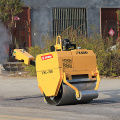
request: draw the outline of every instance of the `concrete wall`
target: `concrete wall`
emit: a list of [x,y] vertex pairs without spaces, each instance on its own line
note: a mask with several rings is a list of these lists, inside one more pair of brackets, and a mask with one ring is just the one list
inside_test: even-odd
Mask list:
[[36,44],[41,45],[41,39],[42,35],[47,35],[48,31],[52,36],[52,8],[86,8],[87,10],[87,28],[88,36],[92,36],[91,25],[94,25],[96,28],[96,32],[100,34],[101,34],[100,15],[100,9],[103,8],[120,8],[120,0],[24,0],[25,5],[27,6],[31,6],[31,10],[32,34],[32,38],[33,44]]
[[0,22],[0,64],[6,62],[8,59],[9,49],[9,45],[11,42],[11,38],[9,34],[8,33],[8,32],[3,24],[3,23]]
[[[38,44],[38,45],[42,46],[41,40],[43,35],[47,35],[49,33],[50,36],[52,36],[53,29],[52,28],[52,8],[86,8],[87,10],[87,30],[88,36],[92,36],[91,25],[94,25],[96,28],[96,32],[100,34],[101,29],[100,20],[100,9],[103,8],[120,8],[120,0],[23,0],[25,4],[25,6],[31,6],[31,21],[32,39],[32,45]],[[8,55],[6,54],[8,50],[8,46],[10,41],[10,36],[9,36],[7,31],[4,26],[0,23],[0,63],[5,61],[8,57]]]

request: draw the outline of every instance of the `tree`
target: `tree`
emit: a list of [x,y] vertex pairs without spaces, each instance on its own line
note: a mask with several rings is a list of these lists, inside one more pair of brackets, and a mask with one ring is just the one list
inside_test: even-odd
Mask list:
[[18,15],[17,14],[22,12],[23,1],[22,3],[21,0],[0,0],[0,18],[2,22],[6,22],[10,24],[8,25],[13,25],[14,21],[14,16]]
[[9,46],[12,46],[8,49],[11,49],[13,45],[14,46],[15,44],[15,46],[17,45],[16,40],[16,38],[13,33],[14,33],[14,31],[16,27],[16,22],[15,18],[18,16],[16,15],[22,12],[22,7],[24,4],[24,3],[20,1],[22,0],[0,0],[0,21],[3,22],[3,23],[8,29],[9,34],[12,36],[12,43],[10,44],[13,44]]

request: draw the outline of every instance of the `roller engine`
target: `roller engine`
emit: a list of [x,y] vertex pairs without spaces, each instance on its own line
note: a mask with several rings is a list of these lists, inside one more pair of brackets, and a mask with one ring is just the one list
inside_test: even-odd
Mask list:
[[52,105],[61,105],[72,104],[85,103],[89,102],[98,97],[98,91],[97,91],[100,81],[99,73],[97,68],[96,57],[96,56],[92,50],[82,49],[76,49],[76,45],[71,43],[68,39],[64,39],[62,42],[60,36],[57,36],[56,40],[56,44],[55,46],[51,46],[51,52],[37,55],[36,60],[37,61],[33,61],[36,59],[28,53],[22,49],[14,49],[13,55],[15,56],[15,59],[19,60],[24,61],[24,63],[30,65],[28,64],[36,65],[36,69],[37,75],[38,86],[41,92],[44,96],[46,102]]

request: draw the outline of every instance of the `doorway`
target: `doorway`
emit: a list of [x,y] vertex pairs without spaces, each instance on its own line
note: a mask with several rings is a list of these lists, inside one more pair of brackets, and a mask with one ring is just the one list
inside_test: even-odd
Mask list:
[[24,10],[16,16],[20,19],[18,20],[16,20],[15,23],[15,28],[14,26],[13,30],[12,39],[14,40],[12,40],[15,45],[18,45],[19,48],[24,48],[26,44],[26,47],[31,47],[31,25],[30,12],[30,8],[28,7],[23,7],[22,9]]
[[[105,39],[108,37],[112,36],[114,41],[116,42],[116,40],[119,36],[119,31],[118,27],[119,29],[118,25],[119,27],[118,21],[118,17],[117,12],[118,8],[101,8],[101,29],[102,37]],[[112,30],[113,34],[111,36],[110,32],[111,34],[110,30]]]

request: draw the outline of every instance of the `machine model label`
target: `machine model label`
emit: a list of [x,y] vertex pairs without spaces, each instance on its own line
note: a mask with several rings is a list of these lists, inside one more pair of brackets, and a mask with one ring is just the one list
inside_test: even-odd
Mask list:
[[88,54],[88,51],[77,51],[76,54]]
[[42,71],[42,75],[50,74],[53,73],[53,70],[45,70],[47,71]]
[[54,57],[52,56],[54,55],[51,54],[47,55],[41,56],[41,59],[44,60],[50,59]]

